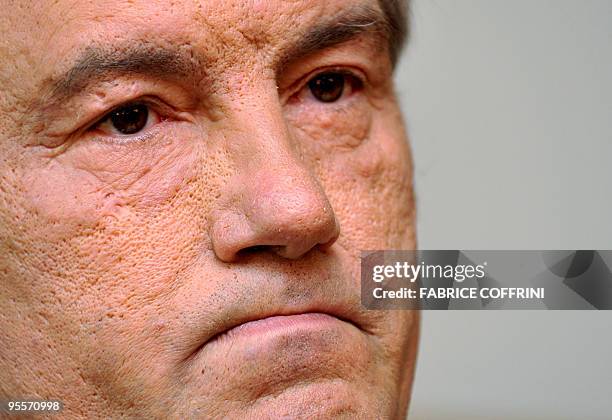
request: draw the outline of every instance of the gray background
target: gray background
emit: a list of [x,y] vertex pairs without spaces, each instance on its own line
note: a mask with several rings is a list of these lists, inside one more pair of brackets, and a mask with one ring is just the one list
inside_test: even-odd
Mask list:
[[[413,37],[397,71],[398,88],[414,151],[420,249],[612,249],[612,191],[612,0],[413,0]],[[612,313],[555,311],[475,312],[424,312],[422,337],[410,418],[417,420],[469,419],[612,419]]]

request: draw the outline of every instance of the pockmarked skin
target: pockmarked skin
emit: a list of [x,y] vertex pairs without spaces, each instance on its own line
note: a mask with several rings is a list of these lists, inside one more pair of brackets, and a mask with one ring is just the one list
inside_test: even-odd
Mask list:
[[[297,48],[309,31],[335,19],[362,17],[381,11],[373,0],[166,1],[0,1],[0,399],[58,399],[64,402],[63,418],[403,418],[408,407],[418,333],[418,313],[407,311],[366,311],[359,303],[359,251],[415,248],[412,164],[404,128],[393,88],[391,55],[379,30],[364,25],[361,32],[335,43]],[[147,126],[133,135],[118,134],[105,116],[118,106],[136,102],[148,108]],[[327,70],[344,76],[341,98],[321,102],[308,82]]]

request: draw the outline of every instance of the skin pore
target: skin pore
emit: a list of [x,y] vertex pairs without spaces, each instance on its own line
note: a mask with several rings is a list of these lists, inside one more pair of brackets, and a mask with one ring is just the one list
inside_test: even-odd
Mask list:
[[27,397],[63,400],[65,418],[330,418],[403,418],[408,406],[418,335],[418,313],[409,311],[367,311],[360,305],[360,250],[415,249],[412,163],[402,119],[393,89],[389,27],[378,3],[366,0],[312,1],[58,1],[2,1],[0,21],[0,272],[0,399]]

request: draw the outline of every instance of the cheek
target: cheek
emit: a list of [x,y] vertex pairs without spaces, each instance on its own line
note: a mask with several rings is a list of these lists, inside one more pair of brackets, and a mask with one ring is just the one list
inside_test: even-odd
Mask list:
[[371,128],[373,115],[371,107],[364,98],[358,97],[349,99],[343,105],[318,103],[312,99],[307,106],[294,106],[289,108],[286,117],[300,143],[308,152],[320,155],[324,155],[333,152],[352,149],[357,147],[368,138]]
[[339,241],[347,249],[353,250],[357,253],[362,250],[415,248],[414,229],[414,205],[412,189],[412,171],[409,152],[404,143],[406,138],[403,133],[391,133],[385,129],[380,131],[372,130],[371,139],[353,153],[332,158],[327,162],[325,182],[329,185],[330,196],[340,222],[342,235]]
[[366,101],[354,101],[353,106],[338,108],[315,108],[291,114],[296,141],[323,185],[340,223],[341,233],[339,243],[358,257],[360,250],[368,249],[415,248],[414,209],[411,157],[401,115],[396,104],[390,100],[375,107]]
[[17,250],[19,264],[29,271],[28,282],[38,288],[37,279],[48,278],[47,285],[64,298],[87,310],[79,314],[86,323],[96,322],[102,317],[125,317],[159,298],[172,293],[172,280],[209,244],[208,236],[204,228],[206,216],[224,178],[227,161],[223,153],[206,144],[200,139],[184,135],[168,141],[158,141],[141,150],[121,149],[116,146],[85,145],[73,148],[42,166],[26,168],[22,184],[30,186],[20,195],[22,214],[23,241]]
[[[80,230],[99,227],[124,221],[134,222],[132,213],[145,212],[154,213],[156,208],[172,201],[179,192],[186,188],[208,168],[197,163],[203,161],[214,162],[216,157],[202,156],[205,152],[193,135],[185,131],[175,131],[155,139],[151,139],[135,144],[117,145],[91,141],[76,143],[59,156],[48,159],[44,165],[25,167],[23,179],[25,190],[25,205],[31,214],[36,215],[44,229],[45,238],[57,238],[68,237]],[[215,176],[208,176],[207,180],[214,180]]]
[[[101,159],[94,159],[84,149],[68,152],[57,161],[44,167],[32,169],[16,186],[30,184],[33,188],[12,195],[19,196],[19,205],[10,209],[21,210],[19,224],[9,236],[20,240],[12,249],[3,248],[4,259],[11,267],[7,286],[18,301],[32,313],[38,308],[45,313],[45,332],[50,338],[47,342],[62,343],[52,350],[77,362],[89,372],[85,379],[94,383],[117,383],[116,375],[109,379],[108,372],[118,372],[126,383],[139,376],[129,368],[128,358],[140,361],[139,368],[146,365],[151,382],[168,375],[162,368],[170,356],[162,351],[173,346],[164,340],[168,313],[179,313],[185,309],[179,304],[170,311],[168,307],[184,274],[208,245],[205,220],[219,184],[223,183],[227,161],[224,154],[204,145],[197,146],[193,138],[191,143],[167,145],[139,159],[135,155],[122,161],[114,153],[98,154]],[[109,191],[126,202],[123,213],[105,205]],[[151,349],[157,353],[157,366],[144,358]],[[99,168],[115,168],[108,171],[98,171],[84,164],[95,160]],[[136,172],[142,175],[127,182],[123,179]],[[144,337],[140,343],[133,343],[134,336]],[[23,329],[33,329],[29,319]],[[8,253],[17,255],[10,261],[6,260]],[[127,390],[120,388],[117,395],[125,395]],[[124,360],[125,369],[116,365]]]

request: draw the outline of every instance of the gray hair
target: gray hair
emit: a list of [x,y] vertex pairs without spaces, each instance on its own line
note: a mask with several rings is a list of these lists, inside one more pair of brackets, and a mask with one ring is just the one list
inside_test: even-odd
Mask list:
[[411,0],[377,0],[386,18],[386,23],[389,29],[390,35],[389,44],[390,42],[390,52],[393,63],[395,64],[401,52],[409,37],[410,27],[408,17],[409,17],[410,3]]

